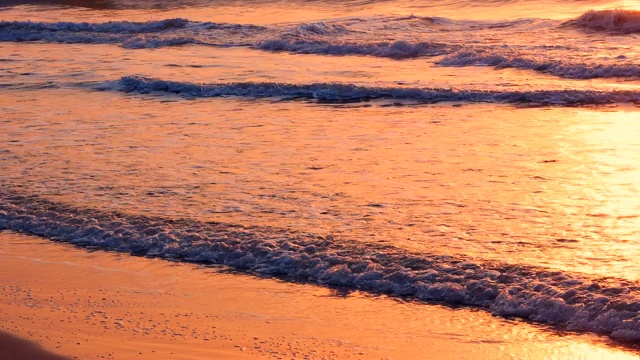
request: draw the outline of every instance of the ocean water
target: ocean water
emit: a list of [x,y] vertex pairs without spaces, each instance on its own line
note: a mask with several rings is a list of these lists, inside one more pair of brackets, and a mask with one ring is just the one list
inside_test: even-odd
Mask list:
[[0,227],[88,247],[188,262],[225,265],[252,273],[443,304],[479,308],[498,316],[518,317],[562,330],[597,333],[617,341],[638,342],[640,338],[640,7],[638,1],[516,0],[362,1],[66,0],[8,0],[0,8]]

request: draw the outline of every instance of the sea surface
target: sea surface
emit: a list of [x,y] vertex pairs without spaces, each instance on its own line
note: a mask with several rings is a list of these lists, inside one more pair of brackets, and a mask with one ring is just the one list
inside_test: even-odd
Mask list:
[[497,316],[516,317],[564,331],[591,332],[622,342],[640,343],[640,2],[613,0],[475,0],[218,1],[214,0],[4,0],[0,5],[0,229],[16,231],[83,246],[179,261],[224,265],[254,274],[442,304],[478,308]]

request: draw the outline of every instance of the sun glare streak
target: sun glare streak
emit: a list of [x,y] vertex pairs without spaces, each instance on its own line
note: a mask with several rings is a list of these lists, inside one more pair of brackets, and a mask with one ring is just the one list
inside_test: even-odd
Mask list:
[[622,0],[620,6],[620,8],[630,10],[640,10],[640,3],[636,0]]

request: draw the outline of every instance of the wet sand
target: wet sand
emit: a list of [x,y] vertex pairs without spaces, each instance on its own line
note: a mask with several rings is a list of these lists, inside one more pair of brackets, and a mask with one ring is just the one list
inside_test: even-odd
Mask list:
[[[3,335],[3,343],[24,352],[49,350],[64,356],[83,359],[421,359],[550,359],[638,359],[637,354],[599,337],[558,332],[518,321],[496,318],[487,313],[470,309],[456,309],[397,300],[354,292],[345,292],[313,285],[304,285],[227,272],[224,268],[211,268],[99,251],[91,251],[15,233],[0,232],[0,313],[3,319],[0,330],[35,341],[39,345]],[[38,359],[64,359],[58,356],[41,353]]]
[[0,359],[29,360],[69,360],[69,358],[64,356],[58,355],[45,350],[38,344],[24,339],[19,338],[8,333],[0,331]]

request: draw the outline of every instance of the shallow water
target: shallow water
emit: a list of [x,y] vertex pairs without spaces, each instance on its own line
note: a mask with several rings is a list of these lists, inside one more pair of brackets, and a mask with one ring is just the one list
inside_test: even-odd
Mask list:
[[[378,293],[481,307],[497,315],[517,316],[571,330],[597,332],[628,341],[640,340],[638,305],[640,202],[640,68],[638,8],[634,2],[497,2],[490,7],[471,2],[441,1],[421,8],[403,1],[222,4],[213,2],[161,3],[145,8],[123,1],[105,1],[86,7],[32,4],[0,8],[0,90],[1,126],[0,227],[78,244],[192,262],[220,263],[261,274],[273,274]],[[284,18],[279,14],[294,4],[297,9]]]

